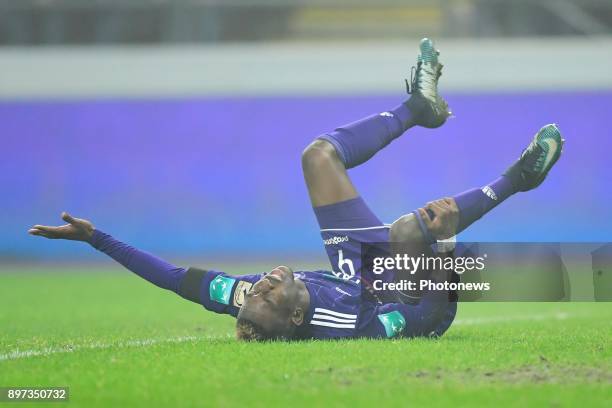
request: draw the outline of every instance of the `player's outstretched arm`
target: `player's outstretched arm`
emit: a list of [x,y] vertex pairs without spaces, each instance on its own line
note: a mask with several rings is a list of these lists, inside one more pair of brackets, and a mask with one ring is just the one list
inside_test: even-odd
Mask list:
[[87,220],[73,217],[64,211],[60,217],[68,224],[60,226],[51,226],[35,225],[27,232],[32,235],[44,237],[50,239],[61,239],[87,242],[98,250],[106,254],[131,271],[159,287],[170,290],[180,294],[180,284],[187,271],[183,268],[171,264],[159,258],[119,241],[95,228],[93,224]]

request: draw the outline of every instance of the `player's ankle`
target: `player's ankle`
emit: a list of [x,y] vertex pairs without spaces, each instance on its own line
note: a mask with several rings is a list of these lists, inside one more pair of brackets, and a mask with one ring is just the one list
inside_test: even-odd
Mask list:
[[521,192],[526,191],[525,180],[522,173],[523,171],[520,164],[520,159],[510,166],[501,176],[507,178],[510,182],[513,189],[513,193]]
[[417,97],[413,94],[410,98],[405,101],[404,104],[410,111],[412,115],[411,122],[412,126],[419,125],[419,123],[423,121],[424,117],[424,113],[427,107],[422,98]]

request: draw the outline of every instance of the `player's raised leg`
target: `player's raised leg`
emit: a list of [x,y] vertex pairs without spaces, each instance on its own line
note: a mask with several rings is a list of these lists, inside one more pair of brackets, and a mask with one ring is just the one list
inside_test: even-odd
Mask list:
[[561,155],[564,142],[557,126],[553,124],[549,124],[540,129],[517,161],[504,172],[502,176],[481,188],[476,188],[466,191],[451,198],[447,198],[428,203],[426,207],[414,213],[416,221],[420,223],[423,234],[429,242],[448,238],[464,230],[513,194],[534,189],[542,183]]
[[439,52],[435,49],[432,41],[428,39],[422,39],[420,46],[420,53],[414,73],[408,86],[408,92],[412,95],[409,99],[392,109],[378,114],[372,115],[357,121],[338,128],[334,131],[320,137],[330,142],[336,149],[340,158],[347,168],[352,168],[366,161],[376,153],[410,128],[416,125],[431,128],[435,128],[441,126],[450,114],[447,103],[438,95],[438,81],[441,75],[442,65],[438,60]]
[[342,126],[331,132],[321,136],[306,149],[303,156],[304,173],[313,205],[320,206],[342,201],[357,197],[357,193],[346,173],[346,170],[363,163],[410,128],[416,125],[431,128],[440,127],[450,114],[447,103],[439,96],[437,86],[441,73],[442,65],[437,58],[439,54],[430,39],[422,39],[420,46],[420,53],[414,73],[408,86],[408,92],[412,95],[407,101],[390,110],[364,118],[355,122]]

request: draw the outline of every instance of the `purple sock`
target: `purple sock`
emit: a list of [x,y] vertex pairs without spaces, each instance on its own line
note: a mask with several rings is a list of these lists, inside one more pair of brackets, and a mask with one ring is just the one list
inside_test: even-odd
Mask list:
[[411,112],[405,104],[401,104],[392,110],[367,117],[358,121],[343,126],[319,138],[329,141],[335,148],[338,155],[347,169],[354,167],[366,161],[396,138],[414,125]]
[[499,204],[516,192],[509,178],[502,176],[491,183],[479,189],[477,188],[466,191],[453,197],[459,209],[459,223],[457,233],[461,232]]

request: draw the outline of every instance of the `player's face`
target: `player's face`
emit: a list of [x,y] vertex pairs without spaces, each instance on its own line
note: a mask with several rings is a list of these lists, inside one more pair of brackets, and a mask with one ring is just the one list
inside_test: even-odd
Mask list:
[[269,332],[284,335],[293,328],[291,317],[297,304],[298,298],[298,287],[295,281],[293,271],[288,266],[279,266],[263,276],[259,281],[255,283],[251,289],[246,295],[244,303],[240,310],[238,317],[253,321]]

